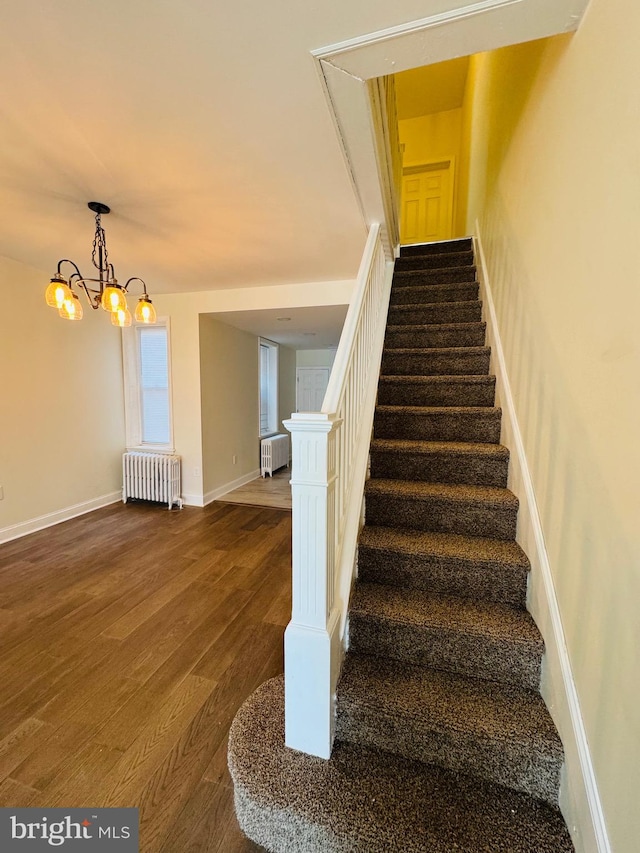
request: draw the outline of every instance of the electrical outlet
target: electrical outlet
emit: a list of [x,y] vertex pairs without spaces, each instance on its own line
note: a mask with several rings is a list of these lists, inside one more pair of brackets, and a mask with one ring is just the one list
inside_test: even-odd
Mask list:
[[194,467],[193,472],[193,476],[195,477],[199,477],[200,475],[200,468],[198,467]]
[[4,491],[3,486],[0,486],[0,500],[3,500],[4,498]]
[[237,463],[237,455],[233,455],[232,457],[232,461],[233,465],[236,465]]

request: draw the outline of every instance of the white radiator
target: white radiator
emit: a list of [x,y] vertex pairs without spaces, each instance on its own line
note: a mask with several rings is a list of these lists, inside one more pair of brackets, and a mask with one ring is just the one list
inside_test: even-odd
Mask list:
[[261,440],[261,472],[263,479],[268,472],[271,477],[273,472],[281,467],[289,465],[289,434],[279,434]]
[[182,509],[180,456],[176,455],[145,452],[132,451],[123,453],[123,490],[122,499],[124,503],[131,498],[167,503],[170,510],[175,504]]

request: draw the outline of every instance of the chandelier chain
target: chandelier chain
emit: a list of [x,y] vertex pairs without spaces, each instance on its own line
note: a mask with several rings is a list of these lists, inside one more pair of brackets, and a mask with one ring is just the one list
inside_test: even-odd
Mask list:
[[[101,225],[101,214],[97,213],[95,217],[96,225],[96,229],[93,243],[92,260],[93,266],[100,271],[104,270],[108,271],[108,255],[105,232]],[[103,251],[102,260],[102,267],[99,261],[96,260],[96,255],[101,247]]]

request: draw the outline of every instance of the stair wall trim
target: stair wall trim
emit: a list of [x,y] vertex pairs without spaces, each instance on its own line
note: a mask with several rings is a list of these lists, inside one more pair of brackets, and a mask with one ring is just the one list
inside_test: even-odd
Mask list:
[[565,761],[560,796],[560,806],[578,853],[611,853],[604,815],[568,651],[557,597],[535,493],[512,393],[482,240],[480,225],[476,219],[474,238],[481,298],[483,302],[483,319],[487,324],[487,345],[491,346],[491,373],[496,375],[496,406],[502,406],[502,432],[501,443],[511,450],[509,470],[509,487],[519,498],[520,506],[516,539],[529,557],[532,568],[529,581],[528,606],[545,640],[546,651],[543,667],[541,691],[559,732],[565,749]]

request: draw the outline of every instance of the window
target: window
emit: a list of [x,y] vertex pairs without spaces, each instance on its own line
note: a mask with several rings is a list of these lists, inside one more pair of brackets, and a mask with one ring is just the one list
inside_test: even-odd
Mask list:
[[137,325],[123,330],[123,351],[125,386],[125,405],[127,448],[140,448],[173,450],[171,400],[169,329],[168,319],[161,319],[153,326]]
[[170,444],[170,427],[167,330],[165,326],[142,326],[137,328],[140,373],[139,382],[141,420],[141,444]]
[[261,438],[277,433],[278,429],[278,346],[272,342],[260,338],[259,343],[259,429]]

